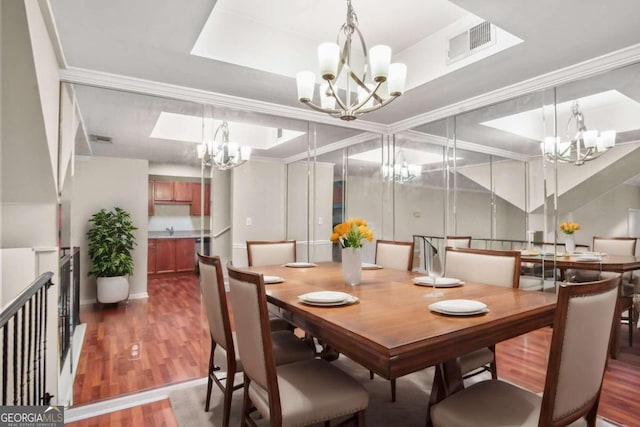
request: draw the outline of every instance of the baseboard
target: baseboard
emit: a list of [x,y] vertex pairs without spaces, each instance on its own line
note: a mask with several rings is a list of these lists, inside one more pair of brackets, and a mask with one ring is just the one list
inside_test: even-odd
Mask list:
[[[148,298],[149,296],[147,292],[139,292],[141,293],[130,294],[128,299],[131,300]],[[80,301],[80,305],[85,305],[96,304],[98,300],[94,299],[90,299],[92,300],[85,299]]]

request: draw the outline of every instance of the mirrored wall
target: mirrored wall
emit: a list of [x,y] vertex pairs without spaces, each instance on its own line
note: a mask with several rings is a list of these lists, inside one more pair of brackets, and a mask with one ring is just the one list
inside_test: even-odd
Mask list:
[[[98,335],[87,328],[75,380],[75,405],[204,376],[208,360],[209,341],[204,310],[199,298],[198,278],[192,274],[162,276],[157,267],[158,248],[150,242],[171,237],[202,240],[190,256],[205,249],[205,236],[211,253],[242,267],[247,264],[246,240],[297,240],[297,260],[319,262],[340,260],[340,250],[328,240],[335,225],[350,217],[367,219],[376,239],[416,241],[416,269],[423,269],[429,251],[443,251],[447,236],[472,236],[472,247],[511,250],[565,250],[558,224],[569,219],[582,225],[575,242],[590,247],[594,236],[639,236],[631,219],[640,209],[640,65],[634,65],[430,122],[393,135],[358,131],[337,120],[334,126],[184,101],[79,85],[62,85],[69,102],[62,108],[62,124],[70,114],[76,122],[60,134],[73,141],[72,160],[65,171],[61,213],[61,247],[80,247],[80,321],[105,325],[115,339],[97,344]],[[116,307],[95,306],[95,279],[87,276],[86,235],[89,216],[98,209],[123,206],[133,214],[137,241],[129,302]],[[596,150],[597,157],[576,165],[559,155],[566,140],[568,124],[577,101],[588,129],[617,130],[614,146]],[[224,172],[202,162],[198,155],[198,145],[213,139],[222,122],[228,122],[230,140],[252,147],[251,161]],[[132,388],[113,387],[96,397],[82,391],[88,384],[93,359],[108,354],[109,366],[130,371]],[[192,199],[188,202],[174,199],[157,202],[150,182],[189,182]],[[179,301],[183,313],[168,326],[156,322],[162,308],[153,306],[153,299]],[[542,286],[555,272],[522,268]],[[365,244],[363,261],[375,261],[375,242]],[[171,337],[158,348],[153,341],[161,329]],[[121,382],[114,372],[101,372],[112,384]],[[172,353],[176,347],[185,347],[191,356]],[[390,108],[402,108],[401,100]]]

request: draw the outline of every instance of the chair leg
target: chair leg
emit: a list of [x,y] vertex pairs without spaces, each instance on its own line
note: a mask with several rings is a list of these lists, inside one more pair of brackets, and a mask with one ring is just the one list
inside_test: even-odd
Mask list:
[[493,359],[491,363],[490,362],[491,375],[492,379],[496,380],[497,378],[498,380],[497,372],[496,353],[495,345],[493,345],[489,347],[490,349],[493,353]]
[[208,412],[210,407],[210,400],[212,391],[213,381],[212,377],[214,370],[214,355],[216,344],[212,338],[211,343],[211,348],[208,369],[208,377],[207,390],[205,404],[205,412]]
[[246,375],[244,381],[244,385],[243,402],[241,415],[240,426],[244,427],[248,425],[247,419],[249,415],[251,407],[250,403],[249,392],[248,393],[250,380]]
[[392,379],[391,381],[390,379],[391,391],[391,400],[392,402],[396,402],[396,379]]
[[365,410],[362,410],[357,413],[357,415],[356,422],[358,427],[365,427],[366,425],[366,414]]
[[632,347],[633,337],[633,317],[634,319],[633,312],[633,306],[629,308],[628,313],[628,333],[629,347]]
[[370,374],[370,379],[373,380],[374,378],[374,372],[370,370],[369,372]]
[[223,427],[229,427],[231,405],[234,389],[235,371],[235,367],[229,367],[227,371],[227,376],[226,376],[224,392],[223,413]]

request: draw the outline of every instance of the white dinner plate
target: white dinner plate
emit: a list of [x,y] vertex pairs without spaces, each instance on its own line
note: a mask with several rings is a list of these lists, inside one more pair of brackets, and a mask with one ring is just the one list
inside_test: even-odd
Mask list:
[[[442,277],[436,279],[435,288],[443,288],[461,286],[464,284],[460,279]],[[415,278],[412,280],[414,284],[422,286],[426,286],[433,287],[433,278],[426,276],[421,276]]]
[[284,280],[282,277],[276,276],[272,276],[266,275],[264,276],[263,276],[265,285],[266,284],[274,284],[284,282]]
[[360,267],[364,270],[369,270],[382,269],[382,266],[376,264],[370,263],[362,263],[362,267]]
[[352,296],[344,292],[330,291],[317,291],[300,295],[297,297],[306,302],[319,303],[333,303],[342,302],[350,298]]
[[430,310],[445,314],[456,315],[469,315],[480,314],[488,311],[487,305],[477,300],[456,299],[451,300],[445,300],[436,302],[429,305]]
[[297,268],[303,268],[314,267],[318,265],[313,263],[307,262],[291,262],[283,265],[286,267]]
[[306,304],[316,306],[326,307],[337,306],[347,305],[356,303],[359,299],[354,296],[350,296],[342,301],[334,302],[315,302],[303,299],[299,297],[300,302]]
[[602,261],[602,258],[600,256],[582,255],[578,257],[577,256],[576,261],[581,262],[598,262]]

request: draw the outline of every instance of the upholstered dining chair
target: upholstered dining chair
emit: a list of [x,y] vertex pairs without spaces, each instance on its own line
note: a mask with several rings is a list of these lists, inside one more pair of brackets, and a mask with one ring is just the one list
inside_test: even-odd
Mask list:
[[566,283],[559,285],[558,298],[543,396],[499,380],[482,381],[456,393],[431,407],[431,421],[435,427],[542,426],[546,427],[584,425],[595,426],[598,406],[607,358],[607,351],[613,324],[616,316],[615,310],[618,293],[618,277],[582,284]]
[[[445,251],[445,276],[465,281],[476,282],[505,287],[518,288],[520,276],[521,255],[520,251],[506,251],[482,249],[471,249],[447,247]],[[488,365],[492,378],[497,379],[497,366],[495,360],[495,346],[484,348],[462,356],[460,360],[462,372],[465,376],[469,377],[486,370]]]
[[446,236],[445,246],[453,247],[458,248],[470,248],[471,244],[472,236]]
[[413,266],[414,242],[395,241],[385,240],[377,240],[376,245],[375,264],[385,268],[411,271]]
[[[211,340],[211,348],[208,369],[208,380],[205,407],[205,411],[209,410],[212,388],[214,381],[224,394],[223,409],[223,427],[229,426],[230,409],[233,391],[243,387],[242,383],[234,384],[235,374],[243,370],[243,365],[236,351],[236,336],[232,330],[229,309],[223,280],[222,267],[219,257],[198,254],[200,273],[200,286],[208,322]],[[280,330],[272,333],[273,350],[277,364],[288,363],[303,360],[312,359],[314,354],[311,348],[289,331]],[[218,346],[225,353],[227,369],[226,377],[219,378],[214,374],[218,370],[214,362],[214,354]]]
[[260,266],[282,264],[296,261],[296,240],[283,240],[281,241],[247,241],[246,243],[249,266]]
[[[375,264],[385,268],[411,271],[413,266],[414,242],[383,240],[377,240],[376,245]],[[390,380],[391,394],[391,401],[396,402],[396,379]],[[370,379],[374,379],[374,373],[370,370]]]
[[[618,273],[612,272],[602,272],[583,270],[576,270],[573,272],[575,281],[580,282],[591,281],[615,277],[621,277],[621,291],[620,308],[627,308],[627,316],[622,316],[622,321],[628,324],[628,338],[629,346],[632,346],[633,337],[634,319],[636,316],[634,304],[632,302],[636,293],[633,276],[633,272]],[[594,235],[592,248],[594,252],[605,253],[609,255],[627,255],[631,256],[635,255],[637,242],[636,237],[595,237]]]
[[316,359],[276,366],[274,359],[272,340],[268,318],[264,281],[262,275],[254,272],[244,271],[228,266],[231,295],[235,310],[235,320],[239,352],[243,361],[245,386],[241,425],[257,425],[250,415],[254,407],[270,426],[304,426],[322,422],[327,426],[329,420],[346,415],[354,414],[357,425],[365,425],[365,411],[368,406],[368,392],[356,381],[340,369],[321,359]]

